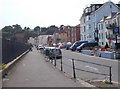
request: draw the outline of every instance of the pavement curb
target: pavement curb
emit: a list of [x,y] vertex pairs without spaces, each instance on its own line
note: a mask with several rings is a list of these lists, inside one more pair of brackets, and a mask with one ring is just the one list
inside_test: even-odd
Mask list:
[[[57,69],[58,71],[65,75],[65,77],[66,77],[76,82],[77,82],[77,81],[85,87],[96,88],[97,89],[101,89],[87,82],[85,82],[85,81],[78,78],[74,79],[69,73],[62,71],[58,68],[56,67],[52,64],[53,68]],[[51,63],[50,62],[50,64],[51,64]]]
[[0,71],[0,75],[1,73],[3,77],[6,73],[7,75],[7,73],[13,66],[19,59],[29,52],[29,50],[28,50],[26,51],[19,56],[17,57],[12,61],[7,64],[5,68]]
[[95,86],[87,82],[85,82],[85,81],[78,78],[74,79],[74,78],[70,76],[70,74],[64,72],[65,76],[71,79],[72,80],[73,80],[77,81],[85,87],[89,87],[94,88],[100,89]]

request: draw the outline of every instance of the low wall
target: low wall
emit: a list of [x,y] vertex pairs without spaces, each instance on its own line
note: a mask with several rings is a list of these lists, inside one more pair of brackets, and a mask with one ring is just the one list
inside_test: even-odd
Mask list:
[[112,52],[104,51],[100,51],[100,56],[105,58],[114,59],[114,53]]
[[105,51],[101,51],[99,50],[95,52],[92,50],[81,50],[81,53],[88,55],[93,55],[95,53],[96,56],[105,58],[114,59],[114,52]]
[[81,50],[81,51],[83,54],[92,55],[93,54],[93,50]]

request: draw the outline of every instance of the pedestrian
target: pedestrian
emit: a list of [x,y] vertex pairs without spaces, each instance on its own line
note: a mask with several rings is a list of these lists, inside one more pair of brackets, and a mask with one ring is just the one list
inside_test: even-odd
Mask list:
[[29,45],[29,50],[32,51],[32,48],[33,46],[31,42]]

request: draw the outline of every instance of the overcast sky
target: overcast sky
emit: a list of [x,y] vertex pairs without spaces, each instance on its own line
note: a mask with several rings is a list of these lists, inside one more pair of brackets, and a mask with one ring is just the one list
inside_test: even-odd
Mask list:
[[[4,27],[5,26],[16,24],[18,24],[24,27],[26,26],[31,28],[32,29],[36,26],[45,27],[49,27],[47,26],[54,25],[59,26],[63,24],[64,25],[69,25],[74,26],[80,23],[79,20],[81,15],[82,15],[84,7],[91,5],[89,4],[98,3],[104,3],[109,0],[0,0],[0,29]],[[118,3],[118,0],[113,0],[114,3]]]

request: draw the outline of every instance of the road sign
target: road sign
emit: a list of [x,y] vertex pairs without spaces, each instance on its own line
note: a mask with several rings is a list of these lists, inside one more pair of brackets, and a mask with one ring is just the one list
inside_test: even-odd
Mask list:
[[115,26],[114,27],[113,32],[115,33],[113,34],[118,34],[119,32],[119,27]]

